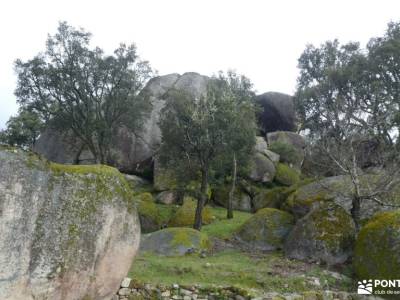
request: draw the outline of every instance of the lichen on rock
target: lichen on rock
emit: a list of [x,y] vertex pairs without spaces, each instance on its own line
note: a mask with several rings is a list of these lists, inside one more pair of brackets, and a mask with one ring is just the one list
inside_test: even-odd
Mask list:
[[96,299],[109,299],[127,271],[130,263],[136,252],[139,242],[140,228],[132,192],[124,178],[116,169],[100,165],[84,166],[62,165],[51,163],[31,153],[21,150],[0,150],[0,205],[1,209],[0,228],[0,258],[1,266],[0,299],[41,299],[45,297],[53,299],[80,299],[86,295]]
[[288,257],[303,260],[311,260],[320,261],[332,265],[345,262],[351,255],[355,237],[355,225],[350,215],[341,207],[331,202],[322,202],[320,205],[314,208],[304,217],[298,221],[286,240],[284,248],[285,253]]

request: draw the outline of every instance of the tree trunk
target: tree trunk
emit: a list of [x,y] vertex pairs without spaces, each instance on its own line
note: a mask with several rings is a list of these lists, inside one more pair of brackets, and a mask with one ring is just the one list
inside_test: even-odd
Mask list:
[[207,197],[208,176],[208,169],[204,169],[200,172],[202,173],[200,196],[197,203],[196,213],[195,214],[194,229],[199,230],[200,232],[202,225],[202,213]]
[[356,196],[354,196],[352,200],[352,204],[351,215],[355,224],[357,234],[359,232],[360,226],[360,214],[361,206],[360,208],[361,203],[360,202],[360,198]]
[[232,219],[233,217],[233,199],[236,186],[237,170],[237,166],[236,155],[234,152],[233,159],[233,163],[232,182],[231,189],[229,194],[227,212],[227,217],[228,219]]

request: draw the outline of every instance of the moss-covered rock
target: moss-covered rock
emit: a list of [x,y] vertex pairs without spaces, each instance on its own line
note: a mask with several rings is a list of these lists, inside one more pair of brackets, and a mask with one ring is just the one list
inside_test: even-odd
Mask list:
[[[233,199],[232,204],[234,210],[238,210],[248,212],[252,211],[251,200],[249,195],[243,191],[238,187],[235,190]],[[212,190],[212,199],[214,203],[223,207],[227,208],[228,204],[229,195],[231,187],[228,185],[224,185],[216,188]]]
[[179,256],[198,251],[207,250],[210,248],[211,244],[206,234],[200,232],[191,228],[168,228],[151,233],[145,236],[142,241],[140,248],[140,252],[150,252],[167,256]]
[[[193,226],[195,217],[195,213],[197,205],[197,201],[190,197],[185,197],[184,203],[177,211],[174,215],[169,221],[168,226],[171,227],[178,227]],[[203,208],[202,217],[202,224],[210,224],[215,219],[212,214],[211,210],[207,206]]]
[[[350,214],[352,206],[352,198],[354,194],[354,188],[350,176],[335,176],[333,177],[329,177],[306,184],[297,188],[296,191],[289,196],[283,208],[294,214],[297,217],[302,217],[310,211],[313,203],[322,201],[331,200],[342,207]],[[387,209],[387,207],[379,205],[373,201],[367,200],[368,199],[361,201],[361,211],[360,209],[362,223],[364,223],[377,212]],[[375,175],[364,175],[360,177],[361,185],[360,184],[361,194],[367,194],[374,189],[374,185],[379,181],[379,176]],[[396,189],[392,189],[394,190],[386,196],[385,201],[396,203]],[[400,190],[400,185],[395,187]],[[400,198],[399,199],[397,203],[400,203]]]
[[240,227],[236,233],[235,236],[239,241],[244,243],[249,247],[259,250],[273,250],[281,248],[286,237],[294,225],[294,220],[293,216],[286,212],[272,208],[265,208],[260,210]]
[[96,299],[110,299],[126,273],[139,245],[140,227],[132,191],[122,174],[113,168],[99,165],[83,166],[64,165],[51,163],[29,152],[15,149],[11,150],[0,150],[0,258],[1,264],[0,299],[81,299],[86,296]]
[[162,224],[161,223],[161,217],[158,208],[155,203],[152,194],[145,192],[146,193],[139,194],[136,198],[138,202],[138,210],[142,233],[146,233],[156,231],[160,229]]
[[254,196],[253,201],[254,210],[257,211],[260,209],[265,208],[280,208],[283,203],[285,202],[289,192],[290,192],[290,189],[286,187],[274,187],[276,188],[268,189],[262,189]]
[[283,185],[290,186],[295,184],[299,182],[300,178],[300,175],[298,171],[292,168],[285,164],[281,163],[279,163],[276,168],[275,181]]
[[297,259],[306,260],[312,260],[321,261],[330,265],[342,263],[346,261],[351,254],[355,236],[355,226],[353,221],[349,214],[341,207],[331,202],[324,202],[312,210],[304,217],[298,221],[286,240],[284,249],[286,256]]
[[400,210],[395,211],[380,213],[373,217],[360,231],[356,241],[353,261],[354,265],[354,269],[358,278],[363,279],[400,279]]
[[318,194],[309,198],[303,199],[297,197],[297,193],[296,191],[289,195],[286,201],[282,206],[282,209],[287,211],[291,213],[298,219],[304,217],[307,213],[311,211],[313,207],[319,204],[319,203],[333,201],[333,199],[329,199],[325,193]]

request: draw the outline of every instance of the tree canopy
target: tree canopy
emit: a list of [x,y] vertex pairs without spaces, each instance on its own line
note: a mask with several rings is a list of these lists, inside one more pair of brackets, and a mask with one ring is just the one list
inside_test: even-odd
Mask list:
[[162,142],[160,152],[162,162],[177,172],[183,172],[183,170],[189,170],[200,178],[201,183],[194,227],[201,230],[201,212],[206,201],[208,185],[216,169],[221,168],[221,165],[230,166],[234,155],[238,157],[249,157],[255,142],[255,135],[256,131],[254,107],[251,98],[251,85],[247,78],[229,72],[226,77],[223,73],[218,77],[214,77],[209,81],[206,94],[196,99],[191,95],[182,91],[173,90],[168,94],[165,108],[161,115],[160,126],[162,134]]
[[[400,111],[400,23],[390,23],[384,36],[371,39],[366,48],[362,49],[358,43],[349,43],[341,46],[337,40],[326,42],[318,48],[311,45],[307,46],[299,60],[300,73],[297,90],[295,97],[298,116],[301,123],[301,128],[311,141],[311,154],[316,165],[320,165],[323,172],[331,171],[330,175],[345,174],[351,177],[354,189],[353,206],[352,214],[357,226],[361,200],[371,200],[386,206],[385,196],[398,176],[398,152],[400,143],[398,118]],[[380,184],[369,190],[360,190],[360,180],[365,170],[372,167],[382,169]]]
[[32,59],[25,62],[18,60],[14,63],[18,78],[17,87],[15,91],[18,102],[22,107],[38,114],[45,124],[62,131],[69,131],[82,141],[85,146],[90,150],[97,162],[106,163],[109,158],[109,150],[111,138],[120,127],[125,126],[135,133],[140,130],[144,117],[150,111],[150,104],[146,100],[139,96],[139,92],[153,72],[148,63],[139,59],[135,45],[128,45],[122,44],[115,50],[113,55],[106,55],[103,50],[98,47],[91,49],[90,44],[91,34],[81,29],[76,29],[70,26],[65,22],[61,22],[56,34],[48,37],[45,52],[39,54]]

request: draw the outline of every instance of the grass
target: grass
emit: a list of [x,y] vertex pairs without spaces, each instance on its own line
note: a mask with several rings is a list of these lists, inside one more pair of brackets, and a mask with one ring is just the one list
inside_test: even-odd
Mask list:
[[222,208],[215,208],[217,207],[211,209],[213,216],[215,216],[215,221],[208,225],[203,226],[202,232],[206,233],[210,238],[229,239],[236,230],[246,221],[252,216],[252,214],[238,211],[234,211],[234,219],[226,219],[226,209]]
[[[164,257],[146,253],[137,257],[128,276],[144,283],[168,285],[175,283],[182,285],[193,285],[197,284],[203,287],[224,286],[232,286],[252,291],[255,295],[265,292],[292,293],[314,290],[330,290],[351,291],[351,282],[336,279],[319,266],[286,259],[280,252],[275,252],[256,256],[234,250],[226,250],[201,259],[198,255],[188,255],[181,257]],[[320,286],[313,284],[314,278],[318,278],[321,284]]]
[[[211,238],[229,239],[236,230],[248,219],[252,216],[252,214],[238,211],[234,211],[234,219],[226,219],[226,209],[217,207],[209,207],[209,208],[214,220],[211,224],[203,226],[202,232],[206,233]],[[171,205],[157,204],[161,220],[161,224],[168,224],[169,221],[179,208],[179,206]]]
[[[259,253],[246,253],[238,250],[227,249],[211,254],[203,258],[195,254],[178,257],[166,257],[148,253],[139,254],[136,258],[129,273],[129,277],[134,278],[141,282],[156,285],[170,285],[174,283],[181,285],[199,285],[204,288],[211,288],[217,286],[231,286],[244,289],[255,295],[267,292],[290,293],[299,293],[314,290],[324,290],[353,291],[352,282],[335,278],[321,266],[285,258],[281,252]],[[232,235],[253,214],[235,211],[233,219],[226,219],[226,209],[213,207],[211,210],[215,220],[212,224],[203,226],[202,232],[206,233],[210,238],[229,239]],[[158,205],[165,221],[172,216],[177,206]],[[314,284],[316,277],[321,285]]]

